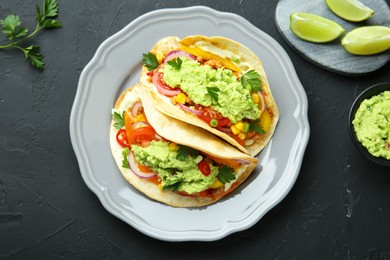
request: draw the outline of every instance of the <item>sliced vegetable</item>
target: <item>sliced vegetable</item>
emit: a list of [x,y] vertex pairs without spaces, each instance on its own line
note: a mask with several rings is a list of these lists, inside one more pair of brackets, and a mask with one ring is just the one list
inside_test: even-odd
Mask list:
[[166,96],[171,97],[178,95],[181,91],[179,88],[172,88],[166,84],[163,80],[163,75],[161,72],[157,71],[155,71],[153,75],[152,80],[153,84],[157,87],[158,92]]
[[133,130],[129,136],[128,135],[128,140],[130,144],[135,144],[139,145],[144,146],[148,144],[153,140],[155,139],[156,131],[150,126],[144,126],[146,127],[141,127]]
[[135,160],[134,156],[132,152],[131,151],[128,155],[128,159],[130,167],[131,170],[138,176],[142,178],[150,178],[156,175],[156,173],[154,172],[145,172],[141,171],[141,170]]
[[210,175],[211,171],[211,169],[208,163],[204,160],[202,160],[202,161],[198,163],[198,168],[202,173],[202,174],[206,176]]
[[181,50],[174,50],[170,52],[169,52],[165,58],[164,61],[164,63],[167,63],[168,61],[178,57],[185,57],[191,59],[196,60],[196,56],[193,55],[185,51]]
[[120,129],[117,133],[116,138],[117,141],[120,146],[124,148],[129,146],[128,137],[127,139],[126,131],[124,129]]

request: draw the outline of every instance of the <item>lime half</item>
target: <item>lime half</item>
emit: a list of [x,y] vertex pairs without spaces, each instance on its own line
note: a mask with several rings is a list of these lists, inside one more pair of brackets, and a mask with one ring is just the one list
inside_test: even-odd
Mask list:
[[385,51],[390,48],[390,28],[385,26],[375,25],[373,26],[367,26],[359,27],[351,31],[344,36],[341,42],[342,46],[350,53],[358,55],[370,55],[379,53]]
[[295,12],[290,15],[290,28],[295,35],[300,38],[307,41],[318,43],[324,43],[332,41],[337,38],[343,33],[344,33],[345,29],[338,24],[330,20],[314,14],[298,12]]
[[325,0],[326,3],[330,10],[340,17],[344,19],[349,21],[356,22],[362,21],[369,18],[370,17],[374,14],[373,10],[366,6],[361,2],[357,0]]

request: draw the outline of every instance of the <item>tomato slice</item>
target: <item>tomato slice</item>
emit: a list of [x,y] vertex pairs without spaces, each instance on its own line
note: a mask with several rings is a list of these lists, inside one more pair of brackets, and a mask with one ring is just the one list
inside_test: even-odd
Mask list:
[[233,133],[229,135],[238,142],[241,146],[245,147],[246,146],[245,141],[241,139],[236,135],[235,136]]
[[181,89],[177,88],[172,88],[164,82],[163,78],[163,74],[160,72],[158,72],[158,68],[154,73],[152,77],[152,81],[155,86],[156,86],[158,91],[162,94],[166,96],[171,97],[175,96],[181,92]]
[[119,145],[124,148],[127,147],[129,147],[129,144],[125,129],[120,129],[117,134],[116,137],[116,139]]
[[202,161],[198,163],[198,168],[202,173],[202,174],[206,176],[210,175],[211,171],[211,169],[208,163],[204,160],[202,160]]
[[230,122],[229,118],[224,117],[218,112],[212,110],[208,108],[203,107],[203,106],[198,105],[194,107],[196,108],[195,109],[199,111],[205,111],[201,114],[197,115],[199,117],[209,125],[211,126],[211,120],[215,119],[219,123],[215,126],[212,127],[221,127],[226,126],[231,123]]
[[150,126],[146,126],[135,129],[133,129],[130,136],[128,136],[128,140],[130,144],[137,144],[143,146],[145,146],[155,139],[156,131]]

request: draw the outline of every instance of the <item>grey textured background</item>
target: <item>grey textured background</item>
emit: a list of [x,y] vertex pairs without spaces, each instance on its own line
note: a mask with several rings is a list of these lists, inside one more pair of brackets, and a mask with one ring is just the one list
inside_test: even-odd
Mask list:
[[[41,73],[24,62],[23,54],[17,50],[0,51],[0,258],[19,259],[120,259],[178,258],[182,257],[216,259],[258,258],[265,259],[390,259],[390,205],[390,169],[372,163],[361,156],[354,148],[348,134],[347,121],[349,109],[357,95],[370,85],[390,80],[390,63],[367,76],[355,77],[341,76],[313,65],[294,51],[283,39],[275,25],[275,9],[277,2],[261,0],[197,1],[184,1],[60,0],[59,19],[64,28],[43,32],[29,41],[41,46],[47,68]],[[288,196],[259,222],[249,229],[212,243],[172,243],[159,241],[143,235],[107,212],[82,180],[69,138],[69,116],[81,71],[90,60],[101,42],[144,13],[161,8],[192,6],[205,5],[221,11],[233,12],[242,16],[277,40],[286,50],[293,62],[299,77],[308,95],[311,136],[298,180]],[[32,30],[35,25],[35,5],[42,2],[35,0],[3,0],[0,4],[0,16],[2,20],[10,11],[19,15],[26,26]]]

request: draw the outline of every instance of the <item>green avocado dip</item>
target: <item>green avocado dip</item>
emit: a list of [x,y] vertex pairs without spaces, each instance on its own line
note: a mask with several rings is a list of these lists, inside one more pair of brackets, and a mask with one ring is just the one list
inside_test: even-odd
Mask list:
[[383,157],[390,161],[390,91],[385,91],[380,94],[372,97],[363,101],[356,112],[355,117],[352,123],[358,139],[369,152],[371,154],[376,157]]
[[184,156],[178,156],[178,151],[170,149],[169,144],[171,143],[161,140],[159,141],[152,141],[149,146],[143,147],[136,145],[131,146],[133,152],[136,160],[142,165],[148,166],[152,170],[157,173],[157,174],[161,180],[162,188],[164,190],[184,191],[189,194],[200,192],[208,188],[215,180],[218,173],[218,167],[210,164],[211,172],[207,177],[198,169],[198,161],[202,160],[201,155],[191,156],[190,155]]
[[231,70],[219,68],[215,69],[208,65],[202,65],[196,60],[182,58],[182,63],[179,70],[172,66],[164,66],[162,70],[165,83],[174,88],[177,87],[181,88],[195,104],[202,105],[206,107],[210,107],[222,114],[222,116],[229,118],[233,124],[245,118],[252,120],[256,120],[260,115],[257,104],[253,101],[249,90],[243,87]]

